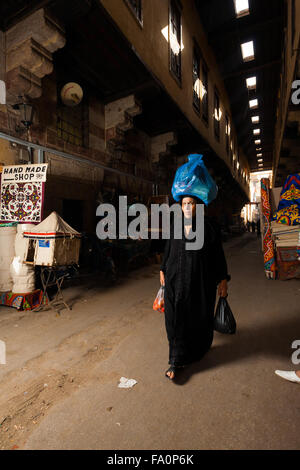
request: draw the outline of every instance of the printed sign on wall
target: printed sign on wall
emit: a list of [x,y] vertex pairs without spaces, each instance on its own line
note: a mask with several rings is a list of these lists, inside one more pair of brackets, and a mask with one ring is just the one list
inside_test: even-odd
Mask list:
[[42,212],[44,197],[44,187],[46,179],[47,168],[48,164],[29,164],[27,165],[16,165],[3,167],[1,175],[1,191],[0,222],[38,223],[42,221]]
[[2,182],[12,183],[15,182],[46,182],[46,175],[47,171],[48,163],[44,164],[32,164],[22,165],[4,166],[2,170]]

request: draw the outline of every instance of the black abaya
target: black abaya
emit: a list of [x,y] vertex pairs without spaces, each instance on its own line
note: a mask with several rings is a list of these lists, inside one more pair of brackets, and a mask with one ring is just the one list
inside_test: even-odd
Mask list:
[[185,245],[187,240],[184,235],[179,239],[170,238],[166,243],[161,269],[165,275],[165,322],[169,346],[169,364],[173,366],[181,366],[199,359],[206,353],[212,344],[213,336],[213,323],[217,284],[224,279],[229,279],[226,262],[222,246],[220,232],[216,224],[205,216],[204,231],[204,246],[198,250],[186,250]]

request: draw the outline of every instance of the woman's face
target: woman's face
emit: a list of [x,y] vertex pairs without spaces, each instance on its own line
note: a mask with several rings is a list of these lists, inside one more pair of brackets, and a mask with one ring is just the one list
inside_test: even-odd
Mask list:
[[188,197],[184,197],[182,200],[182,210],[184,214],[185,218],[190,219],[188,218],[192,218],[195,215],[196,211],[196,202],[194,198]]

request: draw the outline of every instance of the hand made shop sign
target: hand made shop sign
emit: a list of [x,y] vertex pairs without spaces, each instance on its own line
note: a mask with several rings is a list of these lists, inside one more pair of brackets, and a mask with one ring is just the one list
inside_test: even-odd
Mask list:
[[3,167],[1,175],[1,191],[0,222],[12,222],[27,223],[34,222],[38,223],[41,222],[44,197],[44,187],[46,179],[47,168],[48,164],[30,164],[26,165],[16,165]]

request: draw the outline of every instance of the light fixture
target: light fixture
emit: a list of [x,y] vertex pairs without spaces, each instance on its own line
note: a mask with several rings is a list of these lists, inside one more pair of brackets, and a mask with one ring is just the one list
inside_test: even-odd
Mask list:
[[255,140],[255,144],[258,144],[256,145],[261,144],[261,140],[259,139],[257,140]]
[[248,89],[255,89],[256,87],[256,76],[252,76],[254,77],[250,77],[246,79],[246,85]]
[[241,17],[249,14],[249,5],[248,0],[234,0],[234,4],[237,18],[239,18]]
[[244,62],[250,61],[254,59],[255,58],[254,53],[254,46],[253,41],[248,41],[250,42],[242,43],[241,45],[242,55]]
[[33,123],[33,118],[34,110],[33,105],[28,102],[24,99],[23,101],[12,106],[14,110],[19,110],[20,112],[20,121],[24,127],[18,126],[16,126],[16,132],[24,132],[24,131],[29,129]]
[[259,135],[260,134],[260,130],[261,129],[257,128],[253,130],[253,134],[255,135]]
[[251,117],[252,123],[258,123],[259,121],[259,116],[253,116]]
[[250,100],[249,103],[249,107],[252,109],[254,109],[258,107],[258,100],[256,99],[252,99],[254,100]]

